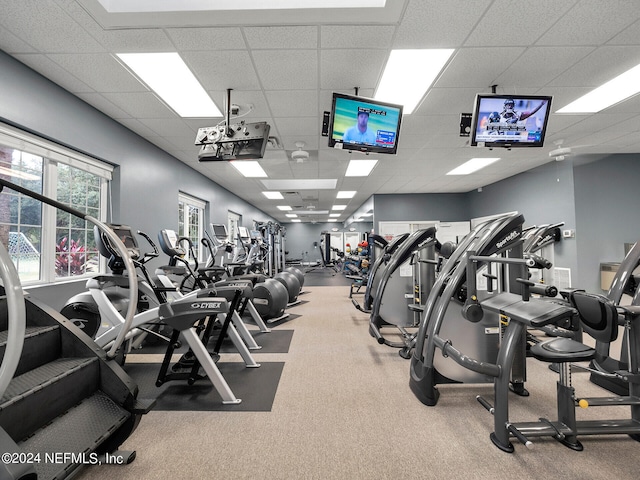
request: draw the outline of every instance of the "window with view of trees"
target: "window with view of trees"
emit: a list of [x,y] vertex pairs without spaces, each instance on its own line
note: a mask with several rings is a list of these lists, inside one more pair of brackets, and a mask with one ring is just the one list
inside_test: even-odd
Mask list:
[[[100,269],[100,260],[94,240],[92,225],[76,217],[6,188],[0,195],[0,239],[8,250],[23,283],[43,283],[71,277],[97,273]],[[0,177],[65,204],[103,221],[106,216],[106,189],[111,169],[81,155],[2,125],[0,125]]]
[[[180,192],[178,204],[179,209],[178,230],[178,236],[189,238],[193,246],[195,257],[198,262],[202,262],[204,258],[204,254],[200,240],[204,237],[204,214],[206,203],[198,199]],[[189,253],[189,258],[193,258],[191,253]]]

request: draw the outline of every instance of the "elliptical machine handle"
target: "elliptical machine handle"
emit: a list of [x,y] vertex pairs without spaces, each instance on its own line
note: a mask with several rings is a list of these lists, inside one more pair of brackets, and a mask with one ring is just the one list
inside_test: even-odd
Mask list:
[[156,245],[153,241],[145,232],[139,230],[138,229],[137,234],[143,237],[150,244],[153,249],[153,252],[146,253],[145,252],[144,257],[148,259],[144,261],[147,261],[151,258],[154,258],[159,256],[159,251]]

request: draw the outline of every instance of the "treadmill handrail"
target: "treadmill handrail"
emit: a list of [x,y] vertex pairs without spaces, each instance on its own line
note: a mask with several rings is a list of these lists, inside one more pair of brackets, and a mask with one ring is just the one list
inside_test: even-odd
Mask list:
[[122,258],[130,281],[129,288],[129,299],[128,306],[123,327],[107,354],[108,358],[115,358],[116,352],[124,340],[126,335],[132,324],[136,312],[138,292],[137,277],[135,267],[124,244],[111,228],[104,223],[93,217],[57,201],[0,178],[0,190],[5,186],[11,189],[71,214],[86,221],[95,225],[106,235]]
[[7,301],[8,321],[8,336],[4,356],[0,363],[0,397],[1,399],[14,375],[21,357],[26,328],[26,311],[23,292],[18,273],[4,245],[0,242],[0,274],[4,287]]

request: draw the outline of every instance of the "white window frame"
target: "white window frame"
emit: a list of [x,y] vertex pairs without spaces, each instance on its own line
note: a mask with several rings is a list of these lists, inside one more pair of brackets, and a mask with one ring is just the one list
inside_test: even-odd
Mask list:
[[[200,264],[204,261],[205,253],[199,240],[203,238],[204,238],[204,230],[205,228],[204,223],[205,211],[207,203],[204,201],[198,198],[183,192],[178,192],[178,204],[182,203],[198,209],[198,217],[197,234],[193,236],[199,239],[193,246],[197,254],[197,260]],[[183,218],[182,222],[185,228],[189,225],[188,218]],[[182,236],[191,237],[191,231],[180,234]],[[184,215],[185,210],[183,210]]]
[[[0,122],[0,144],[4,146],[43,158],[43,195],[55,199],[57,194],[57,165],[61,163],[93,174],[100,177],[100,205],[99,220],[105,221],[107,214],[107,200],[108,182],[112,180],[114,167],[110,165],[68,148],[6,124]],[[38,285],[54,283],[62,283],[90,277],[95,275],[95,273],[62,277],[56,277],[55,270],[56,220],[56,209],[44,203],[42,213],[42,241],[40,275],[40,280],[24,281],[24,285]],[[105,270],[105,261],[101,258],[99,270],[102,274]]]

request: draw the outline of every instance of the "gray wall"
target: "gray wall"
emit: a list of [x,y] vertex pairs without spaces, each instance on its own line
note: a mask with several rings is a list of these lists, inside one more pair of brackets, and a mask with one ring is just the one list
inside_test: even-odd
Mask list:
[[[227,211],[231,210],[242,215],[245,226],[251,227],[253,219],[267,221],[274,219],[223,188],[71,94],[4,53],[0,52],[0,119],[4,121],[117,166],[112,184],[113,222],[127,224],[144,231],[154,238],[161,228],[178,228],[177,207],[179,190],[208,202],[208,222],[226,223]],[[70,286],[58,286],[55,291],[63,289],[64,293],[52,293],[54,300],[68,295]],[[164,259],[151,264],[151,268],[163,263]],[[39,295],[46,296],[42,289],[36,289]]]
[[466,194],[388,194],[374,195],[374,214],[373,221],[376,232],[379,231],[379,222],[383,221],[424,220],[436,220],[448,222],[469,220],[469,208]]
[[[563,229],[576,229],[573,166],[571,160],[562,162],[551,162],[542,166],[493,184],[483,187],[481,192],[473,191],[466,194],[469,206],[470,218],[475,218],[517,210],[525,216],[525,226],[565,222]],[[576,239],[563,239],[555,245],[555,266],[571,268],[572,282],[577,278],[577,246]]]
[[574,279],[574,286],[596,292],[600,290],[599,270],[601,262],[620,262],[624,257],[624,243],[634,243],[640,240],[640,216],[637,209],[640,204],[640,158],[636,155],[612,155],[596,162],[575,165],[574,173],[575,183],[576,238],[579,253],[577,275]]

